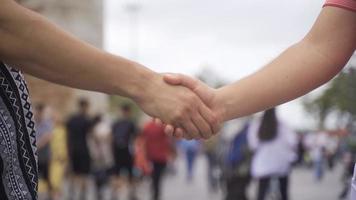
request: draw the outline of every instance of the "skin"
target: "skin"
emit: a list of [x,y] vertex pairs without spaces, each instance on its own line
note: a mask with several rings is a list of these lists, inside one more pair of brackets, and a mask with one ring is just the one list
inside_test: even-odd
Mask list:
[[57,27],[41,16],[19,5],[11,0],[0,0],[0,59],[33,76],[59,84],[76,88],[96,91],[115,95],[119,95],[131,98],[149,115],[162,119],[162,121],[184,129],[190,137],[210,137],[218,128],[216,116],[192,91],[182,86],[172,87],[164,82],[161,74],[152,71],[139,64],[121,57],[110,54],[81,41]]
[[[324,7],[321,12],[315,23],[311,29],[303,39],[287,49],[270,63],[257,72],[230,85],[217,89],[210,88],[203,83],[187,76],[181,75],[167,74],[164,78],[166,82],[175,85],[181,85],[190,89],[198,95],[215,113],[219,121],[224,121],[252,114],[270,108],[297,98],[309,92],[327,82],[341,71],[356,49],[356,13],[345,9],[334,7]],[[184,136],[184,130],[168,125],[165,131],[169,134],[174,134],[177,136]]]

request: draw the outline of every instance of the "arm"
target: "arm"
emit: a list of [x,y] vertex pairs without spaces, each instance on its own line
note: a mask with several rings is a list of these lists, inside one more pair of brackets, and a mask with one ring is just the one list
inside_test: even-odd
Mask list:
[[79,40],[58,28],[39,15],[27,9],[20,6],[12,0],[0,0],[0,59],[1,59],[34,76],[56,83],[77,88],[97,91],[112,94],[125,96],[134,99],[145,112],[152,116],[161,118],[162,120],[183,128],[189,132],[207,134],[208,136],[212,134],[214,127],[210,127],[209,124],[215,125],[214,114],[201,102],[197,96],[187,89],[182,87],[178,88],[171,87],[163,82],[162,76],[148,69],[137,63],[102,51]]
[[[133,97],[142,86],[138,83],[138,79],[148,79],[153,73],[153,72],[131,61],[106,53],[79,40],[61,30],[39,15],[29,10],[18,5],[14,1],[8,0],[2,0],[0,11],[0,57],[5,61],[30,74],[43,79],[57,83],[77,88],[94,90],[111,94],[115,94]],[[78,75],[74,79],[72,75]]]
[[301,96],[327,82],[339,72],[344,67],[356,48],[356,13],[339,8],[329,7],[325,7],[318,18],[311,30],[303,40],[289,48],[264,68],[257,72],[233,84],[222,88],[217,91],[218,97],[226,109],[224,119],[226,120],[254,113],[286,102]]
[[192,90],[211,108],[218,114],[218,119],[224,121],[247,115],[273,107],[301,96],[305,94],[330,80],[333,77],[344,67],[356,48],[356,13],[343,9],[331,7],[325,7],[312,28],[305,38],[286,50],[269,64],[255,73],[235,83],[228,85],[217,90],[209,88],[201,82],[182,75],[166,75],[164,78],[166,82],[175,85],[184,85]]

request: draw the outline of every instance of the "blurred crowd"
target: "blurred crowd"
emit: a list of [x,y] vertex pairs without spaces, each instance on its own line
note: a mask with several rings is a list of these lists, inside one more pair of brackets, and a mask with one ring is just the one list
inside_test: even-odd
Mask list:
[[338,165],[342,165],[344,170],[342,181],[344,188],[339,195],[340,200],[347,198],[356,155],[356,144],[346,131],[301,131],[297,132],[278,119],[275,108],[266,111],[258,116],[253,116],[227,122],[219,134],[208,140],[180,140],[167,136],[164,132],[164,127],[156,124],[148,118],[142,122],[133,117],[133,108],[131,104],[125,103],[119,104],[114,114],[90,114],[90,102],[85,99],[79,99],[76,112],[65,118],[48,105],[40,103],[35,106],[35,118],[36,122],[40,184],[40,199],[60,200],[58,199],[82,200],[87,199],[89,184],[94,183],[96,197],[91,199],[108,199],[116,200],[122,197],[122,189],[128,191],[125,199],[132,200],[139,199],[138,189],[143,182],[150,182],[150,200],[162,200],[162,185],[170,179],[164,179],[166,174],[174,174],[177,156],[183,156],[186,168],[186,180],[188,184],[194,180],[194,167],[198,156],[204,156],[206,160],[207,172],[206,176],[208,191],[213,192],[222,191],[224,200],[244,200],[251,199],[247,191],[253,181],[258,182],[254,197],[258,200],[289,200],[290,175],[293,169],[300,168],[310,169],[313,173],[315,182],[321,182],[327,170],[331,171]]

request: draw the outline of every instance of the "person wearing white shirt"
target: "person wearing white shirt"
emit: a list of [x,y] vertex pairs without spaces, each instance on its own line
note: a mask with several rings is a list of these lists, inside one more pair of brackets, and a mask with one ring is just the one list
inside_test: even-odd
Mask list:
[[266,111],[260,120],[255,120],[251,125],[248,134],[248,140],[250,148],[254,151],[254,156],[252,160],[251,175],[259,181],[258,194],[258,200],[265,200],[271,179],[276,178],[279,182],[279,187],[282,200],[288,200],[288,176],[290,172],[292,163],[296,160],[297,156],[296,151],[297,141],[297,137],[295,132],[291,130],[284,124],[278,121],[276,116],[275,109],[273,108]]

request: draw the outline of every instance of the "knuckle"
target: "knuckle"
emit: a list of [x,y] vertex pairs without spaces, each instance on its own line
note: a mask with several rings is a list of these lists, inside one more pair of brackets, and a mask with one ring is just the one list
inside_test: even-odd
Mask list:
[[210,123],[215,126],[218,125],[218,120],[216,116],[214,115],[213,114],[210,118]]
[[184,109],[177,109],[174,114],[174,117],[173,117],[175,121],[178,121],[182,119],[184,114]]

